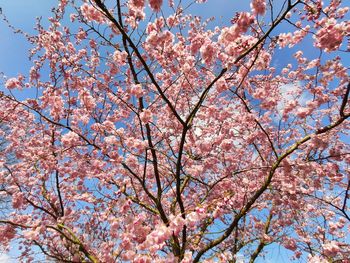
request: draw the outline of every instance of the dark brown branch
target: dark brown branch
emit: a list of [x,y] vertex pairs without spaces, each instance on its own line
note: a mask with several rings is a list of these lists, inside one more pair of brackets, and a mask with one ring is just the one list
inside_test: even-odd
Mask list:
[[342,102],[340,109],[340,116],[343,117],[345,116],[345,112],[344,114],[345,108],[346,106],[349,98],[350,88],[350,81],[347,86],[345,94],[343,99]]
[[[348,180],[347,189],[346,188],[343,204],[342,209],[341,209],[345,215],[345,210],[347,205],[347,201],[349,196],[350,186],[350,180]],[[350,220],[348,217],[349,221],[350,221]]]
[[57,169],[55,175],[56,183],[56,187],[58,194],[59,200],[61,211],[61,217],[65,216],[64,215],[64,207],[61,193],[60,189],[59,180],[59,174]]

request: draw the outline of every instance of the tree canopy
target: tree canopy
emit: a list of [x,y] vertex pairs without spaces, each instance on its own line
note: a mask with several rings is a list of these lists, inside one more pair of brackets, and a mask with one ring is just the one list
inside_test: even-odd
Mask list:
[[[0,247],[7,251],[14,242],[19,250],[17,254],[19,262],[32,262],[48,259],[58,262],[128,262],[141,263],[240,262],[240,257],[252,263],[269,255],[269,247],[282,247],[290,252],[290,259],[312,262],[350,262],[350,203],[349,91],[349,49],[350,23],[346,1],[336,0],[251,0],[249,10],[233,10],[231,19],[195,15],[196,8],[208,5],[212,0],[183,1],[141,0],[58,0],[46,28],[38,18],[35,35],[20,31],[33,46],[28,55],[33,65],[29,72],[5,78],[0,97],[0,124],[7,128],[0,136],[5,143],[0,155],[0,199],[10,200],[10,208],[0,215]],[[9,156],[16,159],[8,163]]]

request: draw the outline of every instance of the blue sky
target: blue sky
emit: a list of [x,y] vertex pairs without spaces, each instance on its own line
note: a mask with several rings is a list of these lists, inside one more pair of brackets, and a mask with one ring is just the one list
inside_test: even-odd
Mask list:
[[[31,63],[28,58],[28,49],[32,47],[27,42],[24,36],[20,34],[14,34],[12,30],[7,26],[5,22],[1,20],[0,23],[0,72],[9,77],[17,76],[20,72],[25,75],[30,71]],[[49,17],[51,8],[58,2],[54,0],[0,0],[0,5],[2,12],[13,26],[26,32],[31,33],[36,22],[36,17]],[[18,261],[12,258],[17,255],[17,244],[13,244],[9,254],[2,254],[0,251],[0,263],[14,263]],[[3,82],[1,78],[0,83],[0,90],[3,90]]]
[[[3,21],[0,21],[0,72],[4,72],[6,76],[13,76],[19,73],[27,73],[30,67],[28,56],[28,50],[30,47],[23,35],[13,33]],[[8,19],[16,28],[21,29],[26,32],[33,32],[33,28],[36,22],[35,18],[40,16],[44,17],[48,17],[50,14],[51,7],[55,5],[57,1],[53,0],[0,0],[0,6],[2,9],[3,14],[5,14]]]

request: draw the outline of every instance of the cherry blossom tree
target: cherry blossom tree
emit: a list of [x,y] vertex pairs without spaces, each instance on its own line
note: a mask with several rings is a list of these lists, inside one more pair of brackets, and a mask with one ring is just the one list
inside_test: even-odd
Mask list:
[[[59,0],[46,29],[38,19],[35,35],[24,34],[33,46],[29,55],[33,64],[29,74],[7,77],[0,101],[0,120],[9,130],[4,136],[8,144],[1,153],[0,181],[6,186],[1,195],[11,199],[11,210],[0,218],[0,245],[7,250],[14,241],[19,247],[19,262],[31,262],[45,257],[58,262],[183,262],[237,262],[239,255],[251,262],[268,255],[269,247],[280,246],[290,251],[293,259],[314,262],[349,262],[350,258],[350,201],[349,92],[348,59],[350,26],[346,1],[296,0],[275,1],[252,0],[249,11],[233,10],[230,22],[192,15],[198,5],[206,5],[208,1],[110,0]],[[16,161],[8,164],[5,160],[8,153],[14,153]],[[17,94],[28,94],[28,99],[19,99]]]

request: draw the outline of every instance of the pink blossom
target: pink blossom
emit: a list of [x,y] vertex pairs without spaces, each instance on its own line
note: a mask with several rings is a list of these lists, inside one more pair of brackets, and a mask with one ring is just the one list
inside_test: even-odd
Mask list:
[[315,46],[323,49],[327,52],[329,52],[338,49],[342,42],[345,32],[349,32],[350,30],[350,26],[345,24],[346,23],[337,23],[337,21],[333,18],[329,19],[326,19],[322,20],[321,25],[322,23],[322,28],[318,31],[314,37],[316,40]]
[[170,225],[171,230],[173,231],[175,235],[178,235],[181,231],[184,225],[185,225],[185,221],[180,214],[179,216],[178,216],[174,219],[172,221]]
[[222,149],[222,150],[227,151],[231,149],[232,147],[232,140],[228,139],[224,139],[221,143],[221,145],[220,145]]
[[174,38],[174,35],[169,31],[159,32],[155,30],[152,30],[146,39],[146,43],[152,48],[166,47],[170,46],[173,42]]
[[240,13],[235,24],[229,28],[223,28],[219,37],[219,43],[222,43],[223,45],[227,45],[238,40],[239,36],[246,32],[251,24],[254,23],[254,16],[247,12],[243,12],[241,13]]
[[143,123],[145,123],[145,124],[150,122],[152,118],[152,112],[148,109],[143,110],[140,114],[140,118]]
[[174,5],[174,0],[168,0],[169,7],[173,7]]
[[108,136],[104,138],[104,142],[105,141],[107,145],[116,145],[118,142],[117,138],[114,136]]
[[82,103],[88,110],[93,109],[96,107],[96,102],[94,98],[91,95],[86,89],[79,91],[79,97]]
[[8,224],[6,225],[0,225],[0,232],[2,239],[0,242],[0,244],[3,244],[4,241],[7,241],[13,239],[16,235],[16,231],[14,227]]
[[77,14],[70,14],[70,21],[73,22],[76,20],[77,16]]
[[192,253],[190,252],[186,252],[183,259],[182,258],[181,263],[188,263],[192,262]]
[[[288,114],[294,110],[298,104],[297,101],[293,100],[289,101],[285,104],[283,111],[283,115],[284,117],[288,117]],[[302,112],[298,112],[299,116],[303,116],[305,117],[304,113]]]
[[195,226],[196,224],[206,216],[205,211],[203,208],[198,208],[193,212],[189,213],[186,218],[186,225],[191,228]]
[[235,25],[228,28],[223,28],[219,37],[219,42],[223,44],[224,45],[229,44],[231,42],[235,41],[238,36],[238,30],[236,30],[237,26]]
[[[144,20],[145,16],[144,7],[144,0],[140,1],[141,0],[136,0],[134,1],[129,1],[127,5],[128,7],[128,15],[125,20],[132,28],[138,27],[137,26],[140,20]],[[111,25],[112,29],[115,33],[116,34],[120,34],[119,30],[117,30],[112,23]]]
[[61,96],[53,95],[49,97],[49,103],[51,106],[51,110],[50,112],[54,119],[59,119],[62,115],[64,111],[64,103]]
[[115,130],[115,124],[112,122],[108,120],[107,120],[102,123],[106,131],[111,132],[109,133],[113,133]]
[[130,261],[134,259],[136,254],[134,251],[130,250],[128,250],[128,251],[122,254],[122,259],[125,260],[129,261],[130,259]]
[[5,84],[5,87],[9,89],[19,88],[21,87],[20,82],[17,78],[11,78],[7,80]]
[[63,145],[67,147],[76,145],[79,141],[80,138],[79,137],[77,133],[69,131],[71,132],[69,132],[62,136],[62,137],[61,141]]
[[300,118],[305,118],[311,114],[313,110],[312,108],[308,107],[301,107],[297,110],[296,115]]
[[140,84],[136,84],[132,86],[131,89],[131,94],[138,98],[142,97],[143,93],[142,85]]
[[133,262],[136,263],[150,263],[152,262],[151,258],[145,255],[141,255],[137,256],[136,258],[134,258]]
[[252,0],[251,4],[250,4],[252,11],[254,15],[264,15],[265,13],[266,5],[266,1],[264,0]]
[[132,4],[136,7],[139,8],[143,8],[145,4],[145,0],[132,0]]
[[293,38],[293,37],[292,33],[288,32],[290,33],[281,33],[278,38],[278,43],[281,48],[283,48],[287,46],[292,42]]
[[131,237],[128,234],[124,235],[124,236],[121,243],[121,247],[126,250],[130,250],[132,248]]
[[308,262],[311,263],[328,263],[329,261],[325,258],[321,256],[317,255],[308,255]]
[[220,78],[216,83],[217,91],[220,92],[227,91],[225,90],[229,89],[228,85],[225,79],[224,78]]
[[113,53],[113,58],[114,62],[115,62],[119,65],[124,65],[126,62],[127,56],[128,56],[126,52],[125,51],[121,51],[117,50]]
[[238,28],[240,33],[243,33],[247,31],[249,27],[254,21],[254,16],[247,12],[242,12],[239,17],[237,21]]
[[283,244],[283,246],[287,249],[294,251],[297,249],[297,244],[295,240],[290,238],[286,238],[286,239]]
[[326,256],[334,257],[335,256],[341,251],[339,246],[338,246],[337,242],[333,241],[330,242],[323,245],[323,249]]
[[25,201],[24,194],[21,192],[17,192],[12,195],[12,204],[13,208],[17,209],[21,209],[23,206]]
[[264,242],[268,243],[272,241],[273,241],[273,237],[270,236],[266,234],[263,234],[263,238]]
[[103,23],[105,20],[104,16],[101,11],[100,11],[93,6],[86,3],[82,5],[81,8],[80,8],[83,15],[87,21],[95,21],[99,23]]
[[165,241],[169,239],[171,237],[172,233],[171,229],[168,227],[162,224],[158,225],[157,225],[153,231],[147,235],[146,239],[141,245],[141,246],[144,250],[146,248],[151,249],[153,246],[153,249],[157,247],[159,245],[163,245]]
[[25,239],[32,240],[36,240],[38,238],[39,234],[40,233],[36,230],[31,229],[31,230],[24,231],[23,235],[27,238]]
[[85,32],[83,29],[79,29],[78,34],[77,32],[76,38],[80,40],[84,40],[87,36],[86,30]]
[[201,46],[200,51],[202,58],[202,62],[209,65],[213,62],[217,53],[218,49],[215,44],[210,41],[207,41]]
[[153,11],[157,12],[160,11],[161,5],[162,7],[162,2],[164,1],[160,0],[149,0],[149,4],[150,6],[153,10]]
[[30,80],[32,81],[39,80],[40,76],[40,73],[39,75],[38,70],[33,67],[30,69]]

